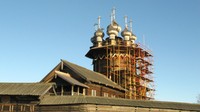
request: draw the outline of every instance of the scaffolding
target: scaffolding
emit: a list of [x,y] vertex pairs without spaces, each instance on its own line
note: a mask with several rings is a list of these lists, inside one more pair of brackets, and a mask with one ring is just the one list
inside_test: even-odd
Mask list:
[[153,56],[151,51],[144,46],[140,44],[136,44],[128,46],[122,38],[118,37],[114,40],[116,40],[116,44],[115,45],[111,45],[109,39],[105,40],[103,44],[103,45],[104,46],[91,48],[92,49],[88,52],[93,55],[93,59],[94,71],[104,74],[105,76],[113,81],[127,90],[125,93],[125,98],[129,99],[148,100],[153,100],[154,98],[154,92],[155,90],[153,84],[153,62],[152,58]]

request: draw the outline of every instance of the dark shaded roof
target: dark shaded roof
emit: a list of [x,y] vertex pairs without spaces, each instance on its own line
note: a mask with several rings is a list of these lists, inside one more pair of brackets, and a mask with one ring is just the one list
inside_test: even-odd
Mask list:
[[52,89],[53,84],[54,83],[0,83],[0,95],[28,95],[39,96],[45,94],[51,87]]
[[59,77],[71,84],[74,85],[76,85],[88,88],[88,86],[78,81],[70,76],[70,74],[59,71],[55,71],[55,72],[57,75]]
[[83,96],[46,96],[41,100],[40,105],[61,105],[78,104],[88,104],[105,105],[122,106],[137,107],[148,108],[152,108],[169,109],[186,110],[192,110],[196,111],[199,110],[200,112],[200,104],[184,103],[172,102],[154,101],[135,100],[121,99],[115,98],[101,97]]
[[61,60],[64,64],[66,66],[72,70],[77,74],[80,75],[83,79],[93,82],[101,84],[115,88],[119,89],[120,90],[125,90],[125,89],[115,83],[111,80],[107,78],[107,77],[102,74],[95,72],[80,66],[69,62],[65,60]]

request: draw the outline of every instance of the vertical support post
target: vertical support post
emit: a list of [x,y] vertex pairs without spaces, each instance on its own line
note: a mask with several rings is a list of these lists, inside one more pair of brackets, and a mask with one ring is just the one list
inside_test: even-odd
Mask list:
[[61,87],[61,95],[62,97],[64,92],[63,88],[63,84]]
[[13,112],[13,105],[11,103],[9,106],[9,112]]
[[77,91],[79,96],[79,85],[78,87],[78,90]]
[[23,105],[19,106],[21,107],[20,110],[21,111],[23,111]]
[[14,111],[14,105],[12,105],[12,112]]
[[35,106],[33,104],[32,109],[33,112],[35,111]]
[[132,80],[131,67],[131,59],[130,52],[130,48],[128,48],[128,66],[129,64],[128,69],[129,67],[129,72],[128,72],[130,76],[129,80],[130,82],[129,81],[130,88],[129,86],[130,92],[130,99],[132,99]]
[[26,110],[26,106],[24,106],[23,109],[24,112]]
[[135,79],[136,75],[136,66],[137,68],[136,63],[136,49],[134,47],[133,53],[134,57],[132,58],[134,59],[133,62],[134,63],[133,66],[134,64],[133,68],[134,66],[133,70],[134,74],[133,72],[133,84],[134,88],[133,86],[134,92],[134,99],[136,99],[136,77]]
[[106,72],[107,76],[107,78],[109,78],[108,73],[108,64],[109,66],[108,61],[108,57],[109,59],[108,52],[108,45],[106,45],[106,65],[107,71],[106,69],[107,74]]
[[86,92],[84,87],[83,90],[83,95],[85,95],[85,91]]
[[74,93],[74,85],[72,85],[71,88],[71,94],[73,97]]
[[2,103],[1,107],[1,111],[5,110],[4,109],[4,105]]
[[[124,81],[124,86],[126,90],[126,67],[125,69],[125,73],[124,78],[125,76]],[[127,98],[127,94],[126,96],[127,92],[125,90],[125,98]]]
[[117,80],[117,84],[121,85],[120,84],[120,77],[119,79],[121,68],[121,62],[120,57],[121,59],[120,52],[120,46],[121,42],[120,44],[118,39],[118,58],[117,56],[119,63],[118,67],[119,65],[118,69]]

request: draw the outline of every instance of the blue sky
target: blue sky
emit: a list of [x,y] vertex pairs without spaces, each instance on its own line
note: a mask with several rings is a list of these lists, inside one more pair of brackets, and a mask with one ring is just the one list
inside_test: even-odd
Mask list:
[[101,25],[105,30],[110,21],[110,13],[113,6],[116,7],[116,20],[123,29],[124,27],[124,15],[127,15],[128,17],[133,19],[133,30],[138,38],[137,42],[143,42],[143,35],[144,35],[146,45],[150,47],[153,51],[154,57],[154,73],[156,89],[156,100],[168,101],[187,102],[195,103],[197,95],[200,94],[200,72],[199,74],[200,66],[200,1],[198,0],[125,0],[55,0],[1,0],[0,5],[0,82],[32,82],[39,81],[63,59],[67,60],[85,67],[92,70],[91,60],[85,57],[85,55],[92,44],[90,40],[95,30],[93,25],[97,22],[97,17],[102,16]]

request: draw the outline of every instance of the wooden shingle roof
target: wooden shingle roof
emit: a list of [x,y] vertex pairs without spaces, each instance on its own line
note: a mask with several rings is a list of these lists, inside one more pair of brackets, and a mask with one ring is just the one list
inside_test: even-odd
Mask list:
[[80,66],[69,62],[65,60],[61,60],[65,66],[66,66],[72,70],[78,75],[82,77],[83,79],[93,82],[100,84],[101,84],[115,88],[119,89],[120,90],[125,90],[125,89],[118,85],[116,83],[109,79],[105,76],[104,75],[93,71]]
[[54,84],[52,83],[0,83],[0,95],[28,95],[39,96],[44,94],[50,89],[51,89]]
[[172,102],[154,101],[135,100],[123,99],[115,98],[101,97],[83,96],[46,96],[41,100],[40,105],[62,105],[79,104],[89,104],[104,105],[121,106],[137,107],[148,108],[153,108],[168,109],[187,110],[196,111],[200,111],[200,104],[184,103],[176,102]]

